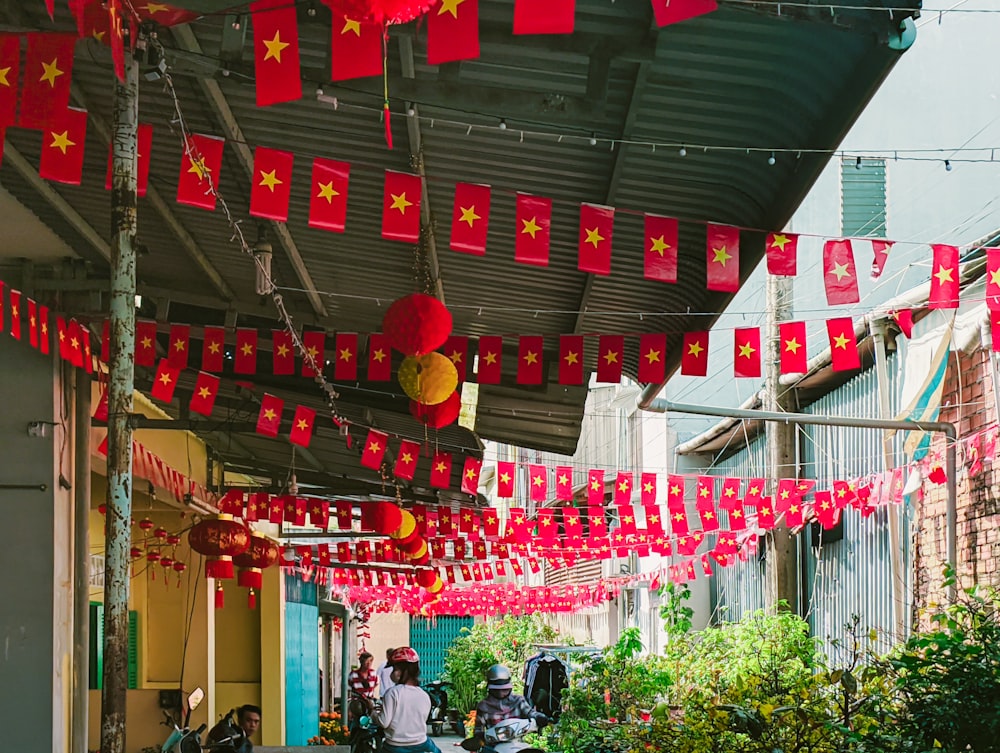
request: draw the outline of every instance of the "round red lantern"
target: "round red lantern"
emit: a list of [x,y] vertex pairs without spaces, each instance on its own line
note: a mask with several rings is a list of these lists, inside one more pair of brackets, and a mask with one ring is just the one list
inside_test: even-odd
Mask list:
[[233,561],[240,569],[237,581],[240,586],[250,589],[250,599],[251,609],[255,604],[255,590],[259,590],[262,586],[262,570],[271,567],[277,563],[280,551],[276,542],[261,534],[255,532],[251,534],[249,547],[245,552],[234,557]]
[[377,23],[398,24],[406,23],[423,15],[432,7],[437,4],[439,0],[324,0],[325,4],[332,9],[347,14],[354,14],[364,20]]
[[401,515],[401,521],[399,526],[396,531],[390,533],[390,538],[400,541],[409,539],[416,533],[416,519],[408,510],[402,510]]
[[414,400],[410,400],[410,412],[416,420],[431,428],[442,428],[453,423],[458,419],[461,409],[461,394],[456,390],[444,402],[434,405],[427,405]]
[[138,522],[139,528],[144,532],[149,532],[155,527],[155,523],[147,517],[145,517]]
[[444,584],[440,577],[436,577],[435,582],[425,588],[430,594],[436,594],[440,592],[443,588]]
[[397,300],[388,309],[383,319],[382,325],[383,331],[392,346],[407,356],[416,356],[430,353],[445,343],[452,330],[452,317],[447,308],[435,297],[418,293]]
[[388,535],[398,530],[403,521],[403,510],[396,504],[386,501],[376,503],[372,521],[374,529],[377,533],[384,535]]
[[419,585],[424,588],[429,588],[438,578],[436,571],[432,569],[418,569],[416,572],[416,580]]
[[408,540],[402,541],[397,544],[397,549],[408,555],[412,555],[419,551],[421,548],[427,546],[423,538],[419,536],[415,536]]
[[195,551],[207,557],[206,578],[229,579],[234,577],[233,557],[246,551],[250,545],[250,533],[244,525],[235,521],[229,515],[221,515],[217,518],[203,520],[193,527],[189,533],[189,545]]

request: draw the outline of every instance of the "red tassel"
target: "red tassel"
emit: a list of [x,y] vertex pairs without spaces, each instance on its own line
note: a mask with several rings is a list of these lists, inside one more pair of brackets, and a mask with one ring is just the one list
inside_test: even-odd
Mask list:
[[221,583],[217,587],[215,594],[215,609],[222,609],[224,606],[224,592]]
[[384,122],[385,136],[388,149],[393,150],[393,142],[391,128],[391,113],[389,107],[389,102],[384,102]]
[[252,610],[256,609],[257,605],[256,592],[251,588],[248,593],[248,608]]

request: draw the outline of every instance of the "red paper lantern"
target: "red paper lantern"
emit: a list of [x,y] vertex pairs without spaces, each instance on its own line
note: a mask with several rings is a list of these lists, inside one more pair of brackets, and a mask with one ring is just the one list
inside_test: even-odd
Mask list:
[[207,557],[206,578],[229,579],[234,577],[233,557],[246,551],[250,545],[250,533],[246,527],[227,516],[219,516],[218,518],[202,520],[189,531],[189,545],[195,551]]
[[388,309],[383,319],[382,328],[392,346],[407,356],[418,356],[432,352],[445,343],[452,330],[452,316],[446,307],[435,297],[417,293],[397,300]]
[[374,530],[378,533],[384,535],[388,535],[398,530],[403,522],[403,510],[397,505],[390,502],[384,501],[376,503],[372,519]]
[[138,522],[138,526],[142,531],[147,532],[151,530],[155,527],[155,523],[147,517],[145,517]]
[[233,558],[233,563],[240,568],[237,580],[239,586],[249,588],[248,603],[250,609],[256,608],[256,593],[262,586],[262,570],[270,567],[277,563],[280,552],[278,545],[272,539],[255,532],[250,536],[250,544],[247,551]]
[[396,531],[390,533],[390,537],[398,541],[406,541],[413,537],[416,532],[416,518],[407,510],[401,511],[401,522]]
[[397,543],[396,549],[408,555],[413,555],[418,552],[421,548],[427,546],[423,538],[419,536],[414,536],[411,539]]
[[410,400],[410,412],[416,420],[431,428],[442,428],[452,424],[458,419],[461,409],[461,394],[456,391],[443,402],[436,405],[426,405],[414,400]]
[[419,585],[424,588],[428,588],[433,585],[438,578],[436,571],[432,569],[418,569],[416,572],[416,580]]
[[365,20],[378,23],[399,24],[406,23],[425,14],[429,9],[437,4],[439,0],[323,0],[326,5],[332,9],[347,14],[354,14]]

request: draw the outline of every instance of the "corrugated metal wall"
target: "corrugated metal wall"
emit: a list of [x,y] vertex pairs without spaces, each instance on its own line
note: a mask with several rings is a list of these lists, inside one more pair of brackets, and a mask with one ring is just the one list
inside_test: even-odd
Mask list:
[[472,617],[454,616],[440,616],[433,619],[410,616],[410,644],[417,652],[421,659],[421,681],[425,683],[439,679],[444,670],[444,661],[448,649],[464,627],[471,628],[474,621]]

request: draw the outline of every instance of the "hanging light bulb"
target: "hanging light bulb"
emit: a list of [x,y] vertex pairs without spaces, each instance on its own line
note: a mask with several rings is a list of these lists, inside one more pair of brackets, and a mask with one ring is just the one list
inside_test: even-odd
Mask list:
[[767,161],[769,165],[773,166],[774,165],[776,164],[776,160],[775,153],[772,151]]

